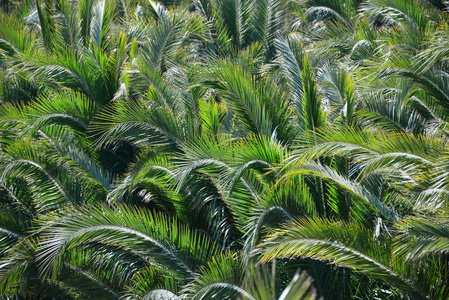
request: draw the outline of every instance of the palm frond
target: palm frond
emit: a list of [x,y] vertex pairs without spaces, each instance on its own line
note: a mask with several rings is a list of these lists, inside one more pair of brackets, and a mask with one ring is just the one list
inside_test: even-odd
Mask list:
[[[217,251],[216,247],[211,243],[207,237],[196,232],[183,225],[171,220],[161,214],[154,214],[142,209],[120,206],[113,208],[101,206],[86,206],[82,208],[68,208],[66,212],[59,214],[51,214],[42,217],[39,221],[44,226],[40,233],[42,237],[42,241],[37,249],[40,273],[47,277],[57,278],[68,251],[76,248],[87,242],[97,242],[101,244],[121,247],[141,257],[149,264],[155,264],[173,276],[186,279],[192,277],[197,264],[206,260]],[[54,227],[46,225],[46,218],[57,220]]]
[[334,221],[323,219],[314,218],[312,219],[299,219],[286,226],[282,229],[277,230],[272,236],[268,237],[262,245],[265,249],[262,257],[262,261],[268,261],[277,258],[284,258],[305,256],[323,260],[327,260],[339,265],[351,268],[360,272],[367,272],[388,282],[404,289],[404,291],[420,298],[424,298],[420,291],[416,289],[413,284],[389,267],[389,249],[384,249],[389,246],[372,240],[372,232],[355,224]]
[[228,104],[236,114],[239,120],[248,132],[261,135],[267,137],[275,137],[283,143],[288,144],[294,135],[294,131],[292,126],[289,121],[291,113],[288,107],[288,102],[286,98],[276,85],[268,80],[263,80],[256,85],[254,81],[246,71],[230,63],[222,62],[213,66],[213,72],[221,81],[219,87]]

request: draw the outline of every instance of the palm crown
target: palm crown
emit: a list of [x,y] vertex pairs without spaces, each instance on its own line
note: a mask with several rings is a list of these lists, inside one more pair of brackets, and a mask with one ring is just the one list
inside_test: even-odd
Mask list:
[[449,83],[447,74],[449,34],[446,4],[440,1],[328,0],[190,0],[168,1],[142,0],[29,0],[1,2],[0,13],[0,291],[2,299],[439,299],[446,299],[449,289],[448,145]]

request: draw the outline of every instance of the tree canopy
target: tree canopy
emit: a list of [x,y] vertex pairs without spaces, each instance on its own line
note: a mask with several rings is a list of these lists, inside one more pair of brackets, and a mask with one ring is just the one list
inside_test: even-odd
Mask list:
[[449,7],[445,1],[429,0],[5,0],[0,2],[0,299],[118,299],[165,300],[188,299],[285,300],[352,299],[447,299],[449,290]]

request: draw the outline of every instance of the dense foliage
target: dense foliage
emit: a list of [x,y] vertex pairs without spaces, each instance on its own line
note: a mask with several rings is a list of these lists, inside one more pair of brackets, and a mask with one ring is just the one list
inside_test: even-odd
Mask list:
[[449,15],[444,1],[416,0],[42,0],[2,1],[0,7],[0,291],[2,299],[251,299],[263,300],[330,299],[447,299],[449,292]]

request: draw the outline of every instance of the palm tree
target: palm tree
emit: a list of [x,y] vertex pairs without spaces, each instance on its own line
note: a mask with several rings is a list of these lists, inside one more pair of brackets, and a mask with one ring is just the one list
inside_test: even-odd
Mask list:
[[447,135],[447,16],[436,1],[330,0],[308,1],[197,0],[173,1],[39,0],[5,4],[0,13],[0,294],[6,299],[303,299],[445,299],[448,292]]

